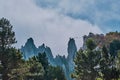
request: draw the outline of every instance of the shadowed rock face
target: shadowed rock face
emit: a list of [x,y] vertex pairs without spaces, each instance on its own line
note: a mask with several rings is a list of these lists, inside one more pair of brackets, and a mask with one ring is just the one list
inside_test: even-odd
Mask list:
[[45,52],[47,57],[50,64],[54,66],[58,66],[62,67],[65,73],[65,75],[67,79],[68,80],[73,80],[70,78],[70,74],[74,71],[74,64],[73,60],[75,56],[76,51],[77,53],[76,43],[75,45],[75,40],[72,38],[71,37],[68,43],[68,47],[67,52],[68,50],[68,54],[67,58],[64,56],[57,55],[54,59],[51,49],[48,47],[44,45],[46,44],[43,44],[37,48],[34,43],[34,40],[31,38],[29,38],[25,44],[25,45],[21,47],[21,51],[23,54],[24,59],[28,60],[29,58],[38,54],[39,53],[44,53]]
[[37,49],[35,45],[34,44],[34,40],[31,38],[29,38],[25,44],[26,45],[21,47],[21,51],[23,54],[24,59],[27,59],[35,55],[36,55],[37,51]]
[[29,38],[25,44],[25,45],[21,47],[21,51],[23,54],[23,58],[27,60],[31,57],[34,56],[38,55],[38,53],[44,53],[45,51],[47,58],[48,56],[48,60],[52,65],[53,63],[53,59],[54,59],[50,48],[46,46],[44,45],[46,44],[43,44],[37,48],[34,43],[34,40],[31,38]]
[[[76,51],[77,53],[77,48],[75,42],[76,41],[72,38],[71,38],[68,43],[68,51],[67,49],[68,53],[67,60],[68,61],[68,65],[69,73],[72,73],[74,71],[74,67],[75,65],[73,61],[73,60],[75,57]],[[68,76],[70,77],[70,75]],[[72,79],[68,79],[70,80]]]

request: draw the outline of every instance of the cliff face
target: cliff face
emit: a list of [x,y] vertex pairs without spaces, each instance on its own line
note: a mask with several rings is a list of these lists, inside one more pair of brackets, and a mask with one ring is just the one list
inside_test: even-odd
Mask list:
[[44,53],[45,52],[47,57],[50,64],[54,66],[58,66],[62,67],[65,73],[65,75],[67,79],[68,80],[72,80],[70,76],[70,75],[74,70],[74,64],[73,60],[75,56],[76,51],[77,53],[76,43],[75,45],[75,40],[72,38],[71,37],[68,43],[68,47],[67,52],[68,50],[68,54],[67,58],[64,56],[57,55],[54,59],[51,49],[48,47],[44,45],[46,44],[43,44],[37,48],[34,43],[34,40],[31,38],[29,38],[25,44],[25,45],[21,47],[21,51],[23,54],[24,59],[26,59],[26,60],[33,56],[37,55],[39,53]]

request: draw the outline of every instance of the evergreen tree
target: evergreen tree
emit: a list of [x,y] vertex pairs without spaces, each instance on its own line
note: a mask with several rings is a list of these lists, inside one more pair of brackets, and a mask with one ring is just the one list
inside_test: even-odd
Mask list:
[[[102,74],[102,78],[105,80],[114,80],[112,79],[118,80],[119,76],[119,64],[118,66],[119,62],[119,56],[117,57],[116,55],[116,57],[112,55],[111,56],[111,52],[110,54],[109,52],[105,46],[103,46],[102,51],[102,56],[100,60],[100,70]],[[116,52],[115,54],[117,54]],[[114,53],[113,52],[113,54],[114,54]]]
[[7,66],[8,68],[7,59],[9,57],[5,57],[10,53],[6,51],[10,48],[11,48],[11,45],[15,43],[16,43],[15,36],[15,34],[12,30],[12,26],[9,21],[10,20],[8,20],[4,18],[3,18],[1,19],[0,20],[0,57],[1,65],[3,66],[1,74],[2,74],[2,79],[4,80],[8,80],[8,76],[7,73],[9,72]]
[[120,51],[120,41],[118,40],[113,40],[110,44],[110,54],[112,57],[116,57],[118,52],[119,49]]
[[22,70],[20,70],[23,65],[24,60],[22,60],[22,55],[20,51],[14,48],[11,48],[7,50],[7,53],[9,54],[5,55],[6,59],[6,63],[7,67],[6,66],[7,70],[7,73],[9,80],[13,79],[16,80],[14,79],[21,80],[23,76],[21,73],[22,73]]
[[47,59],[46,53],[39,53],[37,57],[36,55],[37,60],[41,63],[46,73],[47,73],[49,65],[48,58]]
[[62,68],[58,66],[54,67],[55,66],[49,66],[47,77],[47,79],[45,80],[66,80],[65,75]]
[[53,66],[49,65],[49,64],[45,51],[44,53],[40,53],[35,57],[33,58],[35,59],[40,63],[42,64],[44,71],[44,79],[41,80],[66,80],[65,75],[62,68],[57,66]]
[[102,74],[103,78],[103,79],[108,80],[112,79],[110,77],[111,72],[110,74],[111,70],[110,68],[109,68],[111,64],[110,58],[108,52],[107,48],[104,46],[103,45],[102,52],[102,58],[100,60],[100,70]]
[[77,79],[78,80],[95,80],[99,74],[97,70],[98,65],[99,61],[100,57],[101,59],[100,51],[96,51],[95,48],[96,47],[94,41],[92,39],[88,39],[86,43],[87,45],[87,49],[85,50],[81,50],[77,52],[75,60],[74,59],[75,65],[75,72],[72,76],[72,77]]
[[33,57],[28,60],[27,63],[27,65],[28,69],[27,67],[28,70],[26,74],[25,75],[25,80],[33,79],[36,80],[44,80],[44,73],[45,75],[44,69],[41,63],[39,62],[38,61],[34,55]]

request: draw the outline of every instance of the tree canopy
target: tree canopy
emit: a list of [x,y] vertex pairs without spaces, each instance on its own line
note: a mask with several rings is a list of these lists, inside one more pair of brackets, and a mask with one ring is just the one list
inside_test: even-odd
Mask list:
[[97,80],[95,79],[100,78],[104,80],[118,80],[120,76],[120,56],[119,52],[120,48],[119,45],[120,41],[119,40],[115,40],[110,43],[110,47],[108,48],[105,46],[101,47],[103,48],[96,49],[95,43],[92,39],[88,39],[87,44],[86,42],[87,48],[88,49],[82,50],[82,49],[78,51],[74,61],[75,63],[75,71],[72,75],[72,77],[76,79],[77,80]]

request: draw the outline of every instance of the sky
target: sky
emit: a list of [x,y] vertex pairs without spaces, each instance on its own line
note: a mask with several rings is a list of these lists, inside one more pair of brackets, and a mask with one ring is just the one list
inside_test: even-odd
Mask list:
[[0,0],[0,18],[4,17],[8,19],[11,23],[16,34],[17,44],[15,45],[18,49],[19,48],[23,45],[24,45],[28,38],[32,37],[34,40],[35,44],[37,47],[43,44],[44,43],[51,48],[52,51],[54,56],[59,54],[62,55],[67,55],[67,45],[70,37],[71,38],[75,38],[76,43],[78,50],[82,45],[83,41],[82,40],[83,35],[88,35],[89,32],[92,32],[96,34],[106,33],[110,31],[120,31],[120,6],[119,8],[120,1],[118,0],[6,0]]

